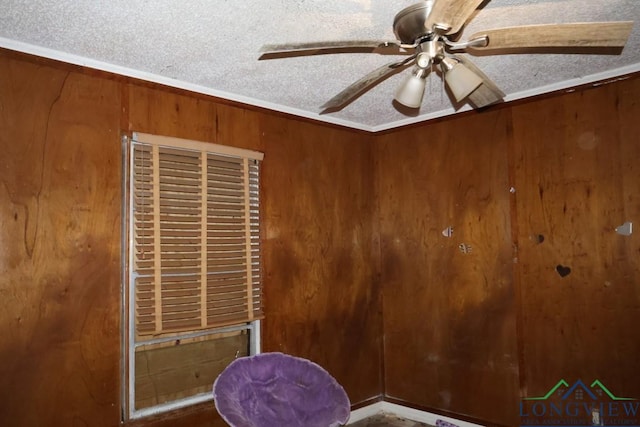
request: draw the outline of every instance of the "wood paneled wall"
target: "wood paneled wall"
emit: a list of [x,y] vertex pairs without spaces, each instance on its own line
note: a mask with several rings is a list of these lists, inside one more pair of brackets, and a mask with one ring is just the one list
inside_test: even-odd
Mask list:
[[421,407],[470,416],[491,422],[513,419],[517,408],[518,383],[515,304],[512,271],[513,250],[510,239],[510,197],[508,175],[509,110],[499,110],[491,113],[447,120],[382,136],[377,143],[381,256],[381,281],[383,289],[385,348],[385,393],[387,397]]
[[[121,132],[138,131],[200,140],[264,151],[265,157],[262,174],[266,308],[263,336],[263,350],[278,350],[309,358],[324,366],[344,386],[354,404],[381,394],[381,322],[377,289],[372,284],[375,252],[372,243],[373,188],[370,135],[327,127],[217,102],[213,99],[128,80],[0,50],[0,230],[0,293],[3,303],[0,319],[0,424],[13,426],[116,426],[120,420],[120,370]],[[128,423],[132,426],[224,426],[211,403],[169,415]]]
[[[419,126],[381,136],[376,140],[381,250],[381,286],[383,290],[385,397],[421,408],[492,424],[519,425],[519,398],[543,395],[562,378],[570,382],[600,380],[619,396],[640,397],[640,341],[637,326],[640,322],[640,242],[637,231],[629,237],[614,233],[615,228],[627,221],[637,223],[640,219],[640,77],[629,80]],[[454,228],[451,238],[441,234],[449,225]]]
[[[327,368],[345,387],[354,404],[379,396],[412,406],[492,424],[518,425],[518,399],[541,394],[559,379],[599,379],[618,395],[640,397],[640,343],[635,326],[640,322],[640,245],[637,233],[623,237],[612,230],[626,221],[640,222],[640,145],[640,78],[437,121],[380,135],[370,135],[251,109],[196,95],[0,50],[0,260],[2,309],[0,320],[0,419],[5,425],[115,426],[120,420],[121,133],[133,130],[233,145],[265,152],[262,174],[264,266],[266,317],[263,326],[263,350],[281,351],[309,358]],[[133,426],[223,426],[210,403],[173,414],[126,424]]]
[[640,265],[640,232],[636,229],[630,237],[617,234],[614,229],[627,221],[640,225],[640,87],[640,77],[513,108],[513,181],[517,189],[516,198],[517,223],[514,234],[519,250],[516,272],[521,296],[521,380],[524,392],[531,396],[542,395],[562,377],[570,382],[580,379],[589,384],[598,379],[619,396],[640,397]]
[[298,354],[316,361],[323,366],[332,367],[332,375],[349,381],[348,394],[354,404],[381,394],[382,337],[379,292],[374,276],[377,247],[372,244],[373,191],[374,187],[371,163],[371,143],[359,133],[345,133],[335,130],[313,131],[316,126],[270,121],[262,125],[265,152],[272,158],[270,163],[264,162],[263,175],[264,180],[265,270],[265,293],[267,310],[263,334],[265,350]]
[[0,246],[0,294],[2,302],[0,313],[0,421],[6,426],[73,425],[116,425],[118,421],[120,338],[119,284],[120,280],[120,173],[119,114],[120,94],[116,83],[54,68],[12,60],[3,55],[0,59]]

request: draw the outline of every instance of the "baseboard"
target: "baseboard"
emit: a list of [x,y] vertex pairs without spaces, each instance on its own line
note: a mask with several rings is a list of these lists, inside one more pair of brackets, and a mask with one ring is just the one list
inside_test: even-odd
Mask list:
[[358,421],[365,419],[383,412],[382,407],[383,401],[379,401],[374,403],[351,411],[351,414],[347,425],[352,424]]
[[348,425],[375,415],[382,413],[391,414],[398,417],[435,426],[437,420],[442,420],[456,425],[460,427],[483,427],[482,425],[469,422],[416,409],[384,401],[380,401],[364,407],[355,410],[351,412],[351,416],[347,424]]

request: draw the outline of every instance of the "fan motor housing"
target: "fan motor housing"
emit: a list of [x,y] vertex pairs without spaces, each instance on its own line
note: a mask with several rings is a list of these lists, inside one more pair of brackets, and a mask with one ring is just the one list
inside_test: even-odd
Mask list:
[[397,13],[394,19],[393,29],[398,40],[405,44],[411,44],[430,32],[424,27],[433,5],[433,0],[426,0],[408,7]]

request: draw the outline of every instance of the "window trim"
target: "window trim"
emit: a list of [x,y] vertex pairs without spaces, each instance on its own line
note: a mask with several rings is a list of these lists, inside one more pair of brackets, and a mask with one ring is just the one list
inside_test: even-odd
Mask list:
[[[122,244],[122,263],[121,310],[123,322],[121,329],[121,345],[122,385],[121,396],[122,420],[135,419],[166,412],[204,402],[214,400],[211,392],[202,393],[140,409],[135,408],[135,357],[136,347],[173,341],[177,338],[171,335],[136,343],[135,298],[135,286],[131,285],[131,268],[135,254],[133,234],[134,222],[131,217],[134,193],[131,188],[133,177],[131,158],[134,142],[180,149],[192,150],[259,161],[263,160],[264,156],[261,152],[217,144],[143,133],[133,132],[131,136],[123,135],[122,140],[123,153],[122,157],[123,163]],[[259,318],[245,323],[200,330],[180,334],[180,339],[187,339],[245,330],[249,333],[249,354],[253,355],[261,353],[261,323]]]

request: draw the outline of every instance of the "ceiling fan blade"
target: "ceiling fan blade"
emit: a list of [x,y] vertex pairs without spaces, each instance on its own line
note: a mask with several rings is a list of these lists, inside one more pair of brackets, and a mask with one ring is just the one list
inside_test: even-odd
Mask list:
[[305,56],[321,54],[346,53],[363,52],[373,52],[377,50],[392,50],[399,51],[401,47],[394,41],[364,40],[355,40],[353,41],[340,41],[318,42],[303,43],[281,44],[269,44],[265,45],[260,49],[261,55],[258,59],[273,59],[294,56]]
[[424,27],[430,30],[436,25],[441,25],[451,28],[443,34],[454,34],[460,31],[463,25],[468,21],[475,10],[482,4],[484,0],[435,0]]
[[339,110],[355,99],[359,95],[369,88],[395,73],[400,71],[413,61],[415,55],[400,61],[398,61],[386,64],[374,70],[349,86],[321,106],[322,110],[320,114],[324,114],[330,112]]
[[471,40],[485,36],[489,38],[486,47],[472,46],[466,51],[475,52],[503,49],[567,48],[623,48],[633,27],[633,21],[621,21],[619,22],[602,22],[535,25],[500,28],[477,33],[470,36]]
[[482,84],[468,96],[469,101],[478,108],[480,108],[502,101],[505,95],[491,79],[485,74],[471,61],[467,58],[460,56],[455,57],[462,62],[466,67],[482,79]]

